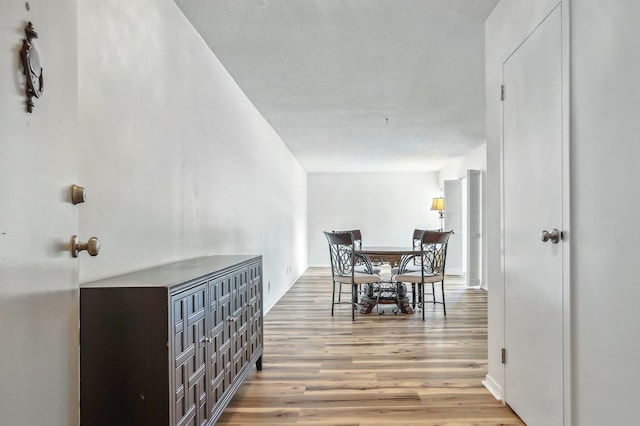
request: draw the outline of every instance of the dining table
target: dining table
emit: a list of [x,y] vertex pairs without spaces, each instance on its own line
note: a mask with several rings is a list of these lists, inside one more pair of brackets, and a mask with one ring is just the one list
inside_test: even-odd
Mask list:
[[[356,255],[368,258],[371,263],[386,263],[393,267],[399,267],[414,256],[422,254],[421,252],[412,247],[407,246],[403,247],[383,246],[364,246],[355,250]],[[407,295],[400,295],[400,287],[401,283],[397,283],[391,280],[382,283],[387,285],[387,289],[394,290],[388,293],[395,296],[370,296],[366,295],[362,297],[362,302],[361,313],[370,313],[378,304],[388,304],[397,303],[398,308],[401,312],[409,314],[414,312],[415,304],[415,285],[412,283],[412,289],[413,301],[411,304]]]
[[366,256],[372,263],[386,263],[394,267],[400,266],[402,259],[411,256],[420,255],[421,252],[410,246],[391,247],[385,246],[365,246],[355,250],[356,255]]

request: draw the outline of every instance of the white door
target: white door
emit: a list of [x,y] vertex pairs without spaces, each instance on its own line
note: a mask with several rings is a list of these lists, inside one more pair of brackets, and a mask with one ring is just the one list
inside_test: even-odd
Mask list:
[[[76,2],[31,2],[31,12],[26,10],[25,3],[0,2],[0,148],[0,343],[0,425],[35,425],[66,426],[79,424],[79,356],[78,260],[70,255],[70,238],[77,233],[80,204],[75,206],[70,202],[69,187],[77,182],[77,158],[75,154],[77,119],[77,67]],[[32,21],[39,38],[33,40],[44,70],[44,89],[41,99],[34,99],[35,107],[31,114],[26,112],[24,89],[25,82],[18,52],[24,36],[23,30],[27,21]]]
[[444,218],[444,230],[452,230],[454,231],[449,240],[447,250],[446,273],[449,275],[463,275],[463,241],[462,236],[463,232],[462,227],[462,185],[460,180],[445,180],[444,185],[445,211]]
[[541,231],[556,228],[562,231],[562,132],[561,11],[558,6],[538,27],[504,64],[504,112],[503,158],[505,309],[505,400],[529,426],[550,426],[563,424],[563,338],[562,243],[541,242]]
[[481,179],[482,173],[478,170],[467,170],[467,213],[466,218],[467,224],[466,229],[467,237],[467,243],[466,247],[467,253],[466,259],[467,265],[466,271],[467,275],[467,285],[472,286],[481,286],[482,262],[482,198]]

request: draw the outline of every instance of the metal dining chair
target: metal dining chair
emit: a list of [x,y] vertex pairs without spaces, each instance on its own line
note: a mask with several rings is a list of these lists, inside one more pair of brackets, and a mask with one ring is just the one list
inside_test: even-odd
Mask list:
[[[412,246],[415,251],[420,251],[422,247],[422,236],[428,230],[420,229],[414,229],[412,239]],[[414,257],[413,263],[406,265],[405,272],[409,271],[410,272],[416,272],[421,270],[421,257]]]
[[[404,266],[403,273],[411,272],[417,272],[421,270],[421,258],[418,256],[414,256],[411,262],[407,262]],[[421,251],[421,241],[423,233],[428,230],[420,229],[415,228],[413,232],[412,237],[412,247],[414,251]],[[412,282],[412,306],[415,310],[416,304],[416,293],[415,288],[416,284]],[[391,273],[394,278],[398,273],[399,267],[395,267],[391,269]]]
[[[418,284],[418,294],[419,298],[418,303],[422,308],[422,319],[425,320],[425,285],[431,282],[432,294],[432,304],[443,304],[444,315],[446,316],[446,310],[444,284],[446,260],[447,248],[449,238],[453,231],[424,231],[420,239],[420,243],[419,254],[412,255],[404,258],[399,267],[398,274],[393,277],[398,283],[402,282],[407,283]],[[435,283],[441,282],[441,300],[437,302],[435,294]],[[408,265],[414,267],[413,260],[417,257],[416,264],[420,266],[418,271],[407,269]]]
[[[349,284],[351,288],[352,320],[355,321],[355,310],[357,307],[358,293],[360,285],[365,284],[377,284],[382,280],[379,275],[373,273],[373,269],[367,257],[357,256],[355,252],[356,248],[353,232],[324,232],[328,242],[331,264],[333,288],[332,291],[332,305],[331,314],[334,315],[334,305],[341,303],[335,301],[336,285]],[[365,267],[362,273],[356,270],[356,262]]]
[[[337,231],[333,230],[332,232],[341,233],[345,233],[352,232],[354,239],[354,246],[356,250],[362,248],[362,232],[358,229],[354,229],[352,230]],[[363,258],[356,258],[355,269],[356,272],[369,273],[368,266],[364,264]],[[381,270],[380,268],[371,265],[371,272],[374,274],[380,274]],[[338,292],[338,302],[341,302],[342,285],[340,282]]]

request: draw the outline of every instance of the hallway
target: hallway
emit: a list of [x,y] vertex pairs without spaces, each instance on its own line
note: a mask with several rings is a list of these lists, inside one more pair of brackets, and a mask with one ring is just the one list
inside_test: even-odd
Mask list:
[[251,372],[219,420],[218,425],[353,425],[516,425],[523,424],[507,407],[495,399],[481,384],[487,372],[487,296],[485,291],[467,288],[458,277],[447,277],[447,318],[442,315],[442,305],[428,305],[424,324],[420,319],[419,313],[394,315],[389,304],[385,314],[356,315],[356,321],[352,323],[348,304],[337,305],[334,317],[330,315],[331,281],[329,268],[310,268],[264,318],[264,353],[263,370],[259,373]]

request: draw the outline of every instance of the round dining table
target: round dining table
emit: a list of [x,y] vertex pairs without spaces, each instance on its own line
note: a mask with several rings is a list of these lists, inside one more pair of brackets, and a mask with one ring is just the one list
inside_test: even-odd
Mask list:
[[[366,257],[373,263],[386,263],[393,267],[399,267],[402,263],[403,259],[407,259],[411,256],[420,255],[421,251],[417,251],[412,247],[387,247],[365,246],[355,250],[355,254],[361,256]],[[393,285],[397,286],[394,290],[396,296],[390,297],[372,297],[364,296],[362,299],[361,313],[369,313],[379,304],[390,304],[397,303],[398,307],[401,312],[409,314],[414,312],[415,304],[415,284],[412,284],[413,303],[410,305],[407,295],[400,296],[400,292],[399,283],[387,282],[387,286]]]

